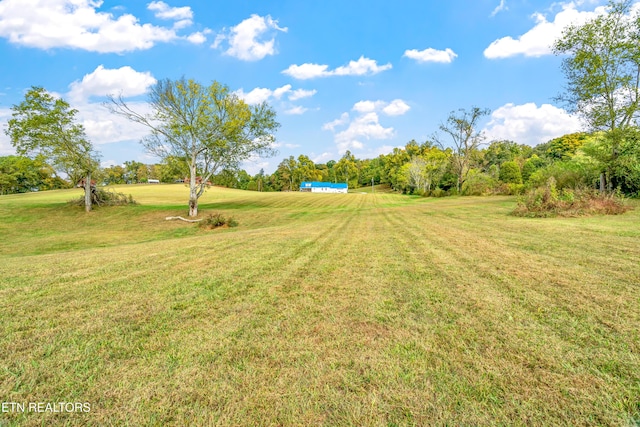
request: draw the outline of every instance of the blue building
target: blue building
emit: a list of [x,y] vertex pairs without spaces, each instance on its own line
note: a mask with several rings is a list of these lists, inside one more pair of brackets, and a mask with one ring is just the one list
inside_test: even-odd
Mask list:
[[300,192],[326,193],[347,193],[348,189],[348,185],[345,183],[316,182],[315,182],[302,182],[300,186]]

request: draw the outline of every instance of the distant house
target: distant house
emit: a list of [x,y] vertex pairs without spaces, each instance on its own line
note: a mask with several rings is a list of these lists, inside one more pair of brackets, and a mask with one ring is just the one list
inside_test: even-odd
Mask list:
[[300,186],[300,192],[325,193],[347,193],[348,189],[348,185],[345,183],[316,182],[315,182],[302,182]]
[[[76,185],[77,188],[84,188],[85,184],[85,178],[82,178]],[[91,187],[96,187],[96,181],[92,179],[90,183]]]

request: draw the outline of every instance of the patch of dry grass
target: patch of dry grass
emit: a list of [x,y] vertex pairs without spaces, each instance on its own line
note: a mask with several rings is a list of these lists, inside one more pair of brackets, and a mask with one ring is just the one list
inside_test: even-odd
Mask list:
[[[509,216],[515,199],[502,197],[427,199],[390,194],[357,194],[335,195],[255,193],[215,189],[201,203],[202,214],[217,210],[238,219],[239,228],[210,231],[162,220],[166,215],[182,213],[181,186],[127,188],[141,205],[99,210],[87,216],[37,199],[0,199],[0,218],[22,218],[11,225],[0,223],[6,237],[0,244],[0,401],[84,401],[92,403],[90,414],[0,414],[0,421],[30,426],[57,423],[73,425],[480,425],[624,425],[640,419],[640,256],[638,211],[612,217],[539,220]],[[59,250],[52,244],[63,235],[68,247]],[[36,228],[23,233],[13,230],[15,224]]]

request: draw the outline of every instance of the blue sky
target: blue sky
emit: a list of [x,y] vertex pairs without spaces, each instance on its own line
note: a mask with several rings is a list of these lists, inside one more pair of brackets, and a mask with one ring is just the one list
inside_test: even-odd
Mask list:
[[[145,93],[157,79],[188,77],[208,85],[214,79],[227,85],[250,103],[267,100],[278,112],[277,156],[269,159],[253,159],[245,165],[250,174],[262,168],[271,173],[284,156],[306,154],[318,163],[339,158],[348,149],[361,158],[371,158],[415,139],[420,143],[432,135],[452,110],[477,106],[493,111],[481,124],[488,139],[508,139],[532,145],[581,129],[581,124],[552,99],[562,91],[564,80],[560,67],[561,59],[551,54],[550,45],[568,23],[580,23],[604,11],[604,1],[488,0],[408,1],[349,0],[301,1],[297,0],[216,2],[205,0],[127,1],[119,0],[0,0],[0,124],[4,127],[12,105],[21,102],[28,87],[41,86],[69,101],[79,112],[79,118],[102,156],[103,165],[119,164],[127,160],[155,162],[137,143],[147,130],[110,115],[101,103],[107,93],[122,93],[135,109],[146,110]],[[14,152],[4,133],[0,137],[0,156]]]

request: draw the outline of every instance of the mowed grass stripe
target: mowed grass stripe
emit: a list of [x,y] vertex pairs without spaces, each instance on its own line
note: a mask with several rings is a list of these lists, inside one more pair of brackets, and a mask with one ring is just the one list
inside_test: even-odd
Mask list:
[[[505,275],[500,269],[500,265],[519,266],[531,270],[537,263],[539,268],[544,264],[528,253],[513,260],[513,251],[502,251],[499,239],[460,232],[457,222],[442,218],[430,226],[428,232],[412,223],[406,223],[404,236],[413,235],[416,239],[404,241],[407,247],[421,247],[423,261],[434,260],[434,270],[441,270],[445,279],[441,286],[455,291],[450,297],[454,302],[451,306],[459,308],[461,314],[477,311],[471,323],[463,326],[456,335],[463,337],[468,334],[469,329],[486,331],[497,328],[494,338],[516,334],[529,337],[528,348],[509,349],[512,354],[530,356],[519,362],[537,367],[536,357],[543,356],[546,361],[531,372],[557,375],[555,385],[563,377],[566,390],[574,390],[577,398],[573,405],[567,403],[567,396],[553,396],[563,405],[556,407],[554,417],[563,414],[570,418],[572,409],[603,400],[617,409],[626,405],[628,410],[633,410],[634,401],[626,396],[621,401],[609,402],[611,388],[638,385],[638,380],[637,335],[630,333],[629,326],[637,324],[636,312],[633,319],[625,319],[625,327],[612,337],[612,328],[602,323],[601,316],[613,315],[619,300],[605,297],[610,291],[606,283],[600,285],[600,290],[592,289],[591,295],[605,294],[594,303],[583,292],[584,279],[572,282],[570,278],[581,277],[577,272],[561,268],[561,263],[555,266],[556,277],[548,277],[549,264],[537,271],[541,274],[538,280],[517,277],[517,269]],[[519,388],[524,402],[514,401],[516,408],[529,400],[530,390],[540,391],[535,400],[549,400],[550,391],[538,384],[527,384],[521,375],[514,375],[516,390],[510,390],[509,395],[513,397]],[[608,364],[614,354],[625,362],[612,371]],[[489,359],[480,357],[491,364],[498,363],[493,353]],[[576,307],[576,294],[586,297]],[[574,304],[563,304],[563,299],[572,299]],[[636,292],[630,303],[635,304],[638,300]],[[599,421],[609,423],[613,420],[604,418]],[[487,337],[476,337],[472,341],[483,340]],[[602,343],[610,347],[603,352]],[[532,324],[531,316],[538,320]],[[596,288],[597,281],[590,286]],[[534,401],[533,406],[541,404]]]

